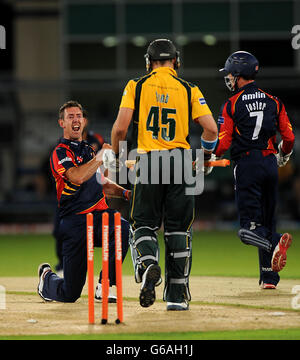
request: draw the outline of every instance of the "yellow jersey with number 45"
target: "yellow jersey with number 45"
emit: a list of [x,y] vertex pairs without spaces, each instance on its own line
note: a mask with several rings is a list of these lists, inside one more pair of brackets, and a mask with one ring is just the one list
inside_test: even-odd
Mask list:
[[176,71],[168,67],[160,67],[143,77],[129,81],[123,93],[120,108],[130,108],[134,110],[128,142],[131,142],[131,149],[138,149],[138,151],[165,150],[179,148],[190,149],[189,136],[189,122],[201,116],[211,114],[210,110],[203,95],[198,87],[178,77]]

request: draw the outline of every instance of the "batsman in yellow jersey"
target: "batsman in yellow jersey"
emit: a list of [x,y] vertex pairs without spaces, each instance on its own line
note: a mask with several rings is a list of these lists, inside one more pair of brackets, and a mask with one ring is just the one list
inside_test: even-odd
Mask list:
[[[143,158],[147,158],[149,183],[134,182],[130,208],[130,216],[131,234],[130,241],[132,258],[135,269],[135,281],[142,284],[139,298],[141,306],[147,307],[153,304],[155,300],[155,287],[162,283],[161,270],[159,264],[159,250],[157,236],[157,231],[164,223],[165,257],[165,278],[164,299],[167,303],[167,310],[188,310],[191,297],[189,289],[189,276],[191,268],[192,252],[192,226],[194,218],[194,196],[185,194],[186,186],[183,180],[180,184],[175,178],[174,173],[178,166],[178,160],[170,155],[168,167],[161,160],[153,161],[153,154],[165,155],[177,149],[180,158],[185,149],[190,149],[189,136],[189,127],[190,121],[196,122],[204,129],[199,143],[204,150],[206,160],[210,159],[211,154],[217,144],[217,127],[203,95],[198,87],[178,77],[176,70],[180,66],[179,53],[172,42],[167,39],[157,39],[150,43],[145,56],[147,75],[128,82],[123,94],[118,115],[112,129],[111,141],[114,152],[118,154],[120,150],[119,143],[127,138],[131,149],[137,149],[136,180],[141,175],[139,165]],[[161,180],[167,171],[170,171],[170,181],[166,184]],[[157,174],[158,181],[153,182],[150,174]]]

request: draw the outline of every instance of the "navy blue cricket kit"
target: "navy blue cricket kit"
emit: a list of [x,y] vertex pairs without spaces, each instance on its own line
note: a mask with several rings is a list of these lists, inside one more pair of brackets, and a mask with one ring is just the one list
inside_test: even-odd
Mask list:
[[280,278],[277,272],[273,272],[271,268],[272,253],[281,236],[276,230],[276,213],[278,182],[278,168],[277,161],[274,155],[277,151],[276,134],[280,133],[283,143],[282,149],[286,154],[292,150],[294,143],[294,136],[291,125],[284,106],[280,100],[257,87],[256,83],[252,82],[241,88],[222,106],[218,121],[219,125],[219,141],[215,153],[217,157],[222,156],[230,147],[230,156],[234,163],[234,175],[236,200],[241,228],[250,230],[268,241],[264,242],[257,241],[257,246],[259,250],[260,282],[277,284]]
[[[59,228],[59,236],[62,240],[62,245],[64,278],[60,278],[54,273],[50,272],[46,275],[43,290],[43,297],[62,302],[74,302],[79,298],[86,280],[87,262],[86,235],[86,214],[91,212],[94,216],[94,243],[95,247],[101,247],[102,243],[102,212],[109,212],[109,224],[110,228],[109,247],[110,252],[109,259],[109,275],[110,285],[115,285],[115,261],[114,216],[115,210],[108,209],[102,187],[98,182],[95,174],[87,181],[80,185],[70,182],[64,173],[72,167],[81,165],[91,160],[95,155],[93,150],[86,141],[78,142],[65,139],[61,139],[51,155],[50,162],[52,172],[56,182],[60,221]],[[122,231],[122,256],[124,261],[128,248],[129,226],[127,220],[121,219]],[[101,281],[102,272],[99,279]]]
[[[56,253],[59,260],[58,268],[62,269],[63,268],[62,259],[62,241],[60,237],[59,236],[59,228],[60,222],[59,209],[57,206],[55,213],[54,223],[53,236],[55,237],[56,241]],[[103,137],[99,134],[89,130],[86,135],[86,137],[85,141],[90,145],[92,149],[96,152],[100,151],[104,143],[104,141]]]

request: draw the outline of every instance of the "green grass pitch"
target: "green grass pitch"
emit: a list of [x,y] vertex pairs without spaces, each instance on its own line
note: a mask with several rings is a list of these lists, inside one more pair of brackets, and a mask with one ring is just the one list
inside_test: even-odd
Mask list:
[[[234,231],[200,231],[194,232],[192,244],[192,267],[191,276],[223,276],[246,277],[258,277],[258,257],[256,248],[242,244]],[[50,235],[27,235],[0,235],[0,276],[15,276],[19,277],[26,276],[37,276],[37,266],[42,262],[48,262],[54,267],[57,262],[55,251],[55,243],[54,238]],[[293,243],[291,249],[288,254],[288,265],[281,273],[281,278],[296,279],[300,279],[300,273],[299,259],[300,251],[300,231],[293,233]],[[133,275],[133,269],[129,250],[123,268],[124,275]],[[100,269],[101,261],[101,248],[95,248],[95,270]],[[161,234],[159,237],[160,247],[160,264],[164,269],[164,246]]]
[[[193,250],[192,269],[191,276],[221,276],[244,277],[258,277],[258,261],[257,250],[253,247],[242,244],[237,236],[237,231],[194,231],[192,246]],[[0,235],[0,277],[18,277],[37,276],[37,267],[42,262],[49,262],[53,267],[58,262],[55,253],[55,243],[52,235],[23,234],[25,235]],[[283,330],[274,330],[215,332],[202,333],[198,332],[164,334],[164,339],[177,340],[240,339],[300,339],[300,329]],[[294,239],[291,249],[288,254],[288,265],[281,273],[281,279],[300,279],[300,268],[299,264],[300,252],[300,231],[292,232]],[[161,334],[145,333],[140,336],[136,334],[120,335],[101,335],[101,339],[121,340],[146,339],[161,339]],[[53,335],[49,336],[36,336],[33,338],[46,339],[99,339],[99,335],[93,334],[92,335],[70,336]],[[123,266],[123,274],[128,275],[134,275],[129,251]],[[95,271],[99,271],[101,264],[101,249],[95,248]],[[159,237],[160,247],[160,263],[164,271],[164,246],[161,233]],[[0,337],[0,339],[20,339],[19,337]],[[21,339],[32,339],[30,336],[23,336]]]

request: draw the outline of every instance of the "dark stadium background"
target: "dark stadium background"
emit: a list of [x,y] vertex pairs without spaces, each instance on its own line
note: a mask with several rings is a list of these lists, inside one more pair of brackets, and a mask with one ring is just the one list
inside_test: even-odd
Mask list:
[[[57,121],[58,107],[68,99],[79,100],[88,111],[91,129],[101,133],[109,143],[111,126],[117,114],[123,88],[129,79],[145,74],[144,52],[149,42],[155,38],[167,37],[173,40],[181,54],[182,66],[178,75],[198,85],[204,94],[216,120],[222,103],[230,95],[218,70],[233,51],[240,50],[250,51],[259,59],[261,67],[257,81],[261,88],[281,98],[285,104],[295,131],[296,143],[294,153],[288,165],[280,171],[280,195],[278,218],[281,224],[296,228],[300,222],[300,162],[298,132],[300,121],[300,51],[292,48],[292,27],[300,22],[300,2],[296,0],[277,1],[231,0],[167,0],[163,1],[111,0],[92,1],[88,0],[50,1],[2,0],[0,4],[0,24],[6,28],[6,50],[0,50],[0,232],[51,230],[55,204],[54,188],[48,172],[48,160],[50,151],[61,134]],[[237,223],[231,168],[214,170],[205,180],[205,192],[197,198],[197,228],[217,228],[234,227]],[[199,147],[201,130],[192,125],[191,130],[191,140],[193,149]]]

